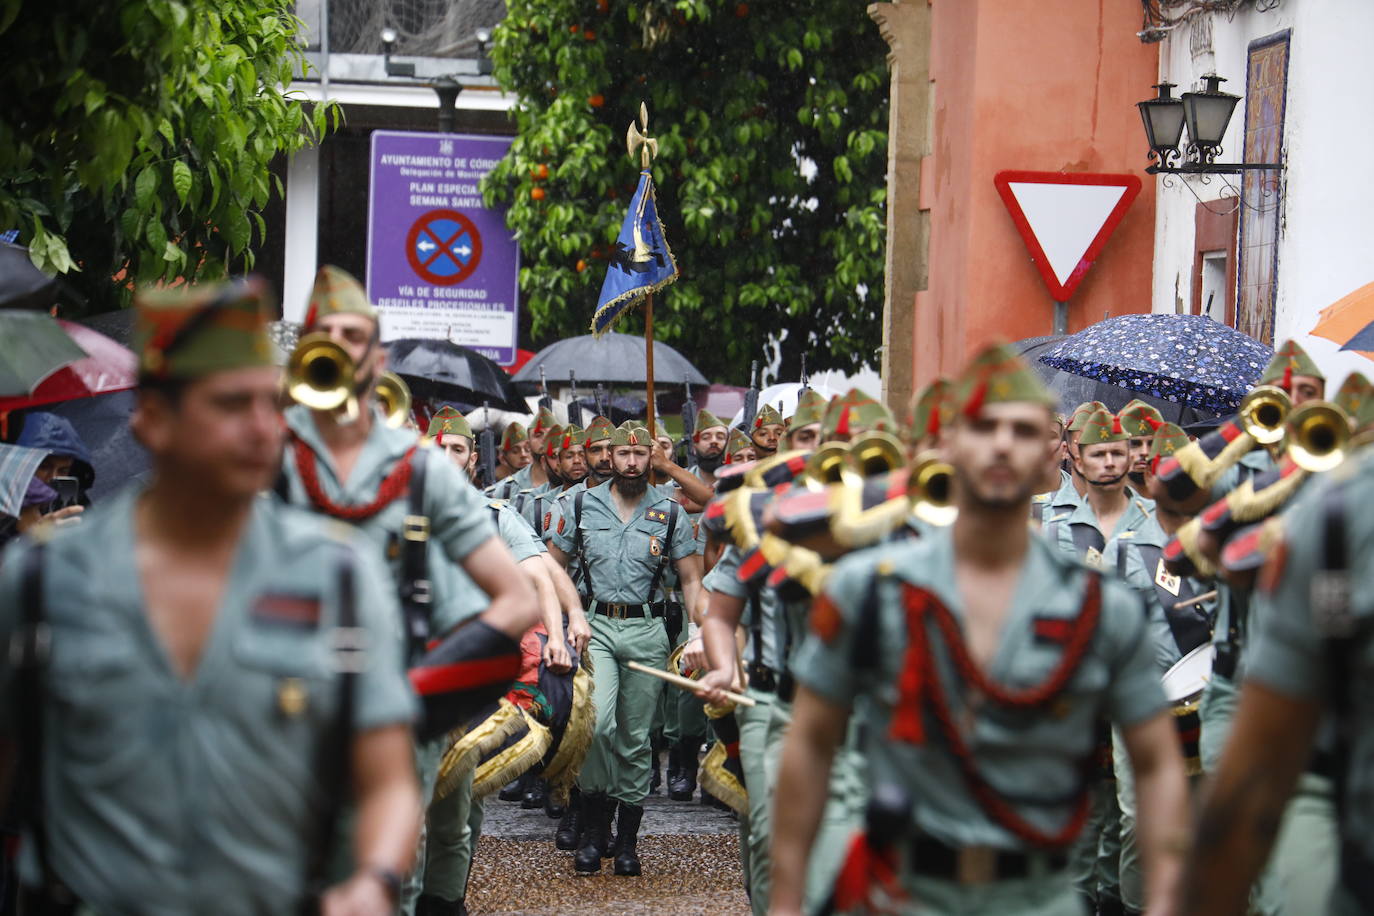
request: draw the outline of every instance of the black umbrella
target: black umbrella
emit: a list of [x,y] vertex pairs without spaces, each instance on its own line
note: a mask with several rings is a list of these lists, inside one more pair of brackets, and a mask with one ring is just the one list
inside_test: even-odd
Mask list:
[[129,419],[135,406],[135,391],[129,390],[48,405],[42,409],[64,417],[70,421],[90,453],[96,481],[90,491],[93,502],[108,497],[129,483],[146,479],[150,471],[150,459],[145,449],[137,442],[129,428]]
[[[565,379],[574,371],[579,382],[626,386],[644,386],[646,382],[646,345],[643,337],[611,332],[598,339],[588,335],[562,340],[544,348],[528,361],[514,377],[514,382],[524,390],[538,389],[541,367],[548,379]],[[693,385],[709,385],[707,378],[681,354],[668,345],[654,341],[654,381],[656,386],[665,385],[680,386],[686,381]]]
[[1066,415],[1079,404],[1091,401],[1100,401],[1113,411],[1118,411],[1133,399],[1139,399],[1157,408],[1165,420],[1182,426],[1216,416],[1208,411],[1167,401],[1122,387],[1055,369],[1041,362],[1039,358],[1066,338],[1062,334],[1028,338],[1015,342],[1012,346],[1031,366],[1044,383],[1058,398],[1060,411]]
[[0,308],[19,309],[45,309],[55,301],[57,292],[57,282],[35,267],[26,248],[8,243],[0,243]]
[[510,377],[497,363],[474,350],[442,339],[404,339],[387,342],[388,368],[402,377],[416,396],[460,402],[477,406],[488,402],[494,408],[528,413],[528,407],[513,387]]
[[[625,395],[611,395],[603,400],[602,406],[609,411],[607,418],[617,426],[627,420],[635,419],[644,420],[646,413],[647,403],[645,399],[632,397]],[[589,418],[597,415],[597,403],[593,397],[585,397],[573,402],[582,408],[584,417]]]

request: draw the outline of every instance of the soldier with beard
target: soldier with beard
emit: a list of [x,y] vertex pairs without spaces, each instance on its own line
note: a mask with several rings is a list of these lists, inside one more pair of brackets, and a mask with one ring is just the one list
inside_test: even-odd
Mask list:
[[699,477],[708,485],[714,485],[716,472],[724,462],[729,431],[727,425],[704,407],[697,412],[692,440],[692,446],[696,461],[696,470]]
[[[613,481],[569,495],[573,503],[557,522],[548,544],[552,557],[565,567],[576,558],[582,565],[593,634],[589,650],[595,674],[593,700],[597,715],[594,737],[578,781],[581,804],[582,839],[573,862],[578,873],[599,872],[603,856],[614,855],[617,875],[638,875],[637,837],[649,784],[649,738],[661,681],[625,666],[631,660],[660,669],[666,662],[670,643],[664,620],[667,610],[663,578],[669,566],[675,568],[690,607],[695,602],[703,568],[683,509],[663,492],[649,487],[647,479],[653,445],[648,429],[617,429],[611,438]],[[615,849],[609,848],[610,821],[619,808]]]

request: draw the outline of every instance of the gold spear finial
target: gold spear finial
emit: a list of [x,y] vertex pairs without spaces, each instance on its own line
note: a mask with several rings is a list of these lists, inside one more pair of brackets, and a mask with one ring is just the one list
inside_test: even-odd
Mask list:
[[641,167],[645,169],[649,168],[652,160],[658,153],[658,140],[647,136],[648,118],[647,105],[641,101],[639,113],[639,125],[632,121],[627,132],[627,146],[630,157],[633,161],[638,150]]

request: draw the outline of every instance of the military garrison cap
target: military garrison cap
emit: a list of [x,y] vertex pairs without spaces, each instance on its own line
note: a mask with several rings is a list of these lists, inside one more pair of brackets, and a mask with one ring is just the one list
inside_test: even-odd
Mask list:
[[822,422],[828,402],[823,395],[813,389],[809,388],[802,392],[795,410],[790,420],[790,428],[798,428]]
[[1262,374],[1260,384],[1271,384],[1280,386],[1287,390],[1291,389],[1291,380],[1294,375],[1308,376],[1325,381],[1325,377],[1317,365],[1299,344],[1289,339],[1275,351],[1275,355]]
[[529,432],[531,436],[545,433],[558,426],[558,422],[554,413],[547,407],[540,407],[536,415],[534,424],[530,427]]
[[977,417],[985,405],[997,403],[1030,402],[1052,408],[1057,402],[1025,361],[1003,344],[991,344],[975,355],[955,384],[954,406],[958,411],[969,417]]
[[428,437],[437,441],[441,435],[450,435],[463,436],[473,440],[473,434],[470,424],[464,416],[454,408],[446,405],[436,412],[431,419],[427,432]]
[[594,443],[611,439],[615,428],[609,419],[603,416],[596,416],[592,420],[584,435],[584,445],[589,446]]
[[501,441],[501,451],[509,451],[529,439],[524,425],[517,421],[508,424],[503,431]]
[[1105,410],[1099,410],[1091,414],[1083,425],[1079,442],[1080,448],[1091,445],[1125,441],[1130,437],[1123,427],[1120,418]]
[[952,384],[948,379],[938,378],[913,398],[908,419],[911,439],[918,439],[938,436],[944,423]]
[[848,392],[830,403],[823,420],[821,438],[826,440],[838,435],[851,435],[860,430],[892,430],[896,425],[891,414],[886,407],[858,388],[851,388]]
[[1178,426],[1172,423],[1164,422],[1154,432],[1154,437],[1149,454],[1149,465],[1153,474],[1160,460],[1171,456],[1188,445],[1190,441],[1186,433]]
[[760,406],[753,421],[752,428],[756,430],[768,425],[784,425],[783,419],[777,409],[767,404]]
[[1101,401],[1092,401],[1083,403],[1077,406],[1070,417],[1067,427],[1068,432],[1080,432],[1089,417],[1097,411],[1109,409]]
[[718,427],[725,427],[726,423],[719,419],[712,413],[704,408],[698,410],[695,420],[694,433],[694,437],[706,429]]
[[323,264],[317,272],[303,326],[307,331],[315,327],[320,319],[333,314],[358,314],[375,321],[379,318],[377,311],[368,301],[363,287],[352,275],[337,267]]
[[1121,424],[1129,436],[1136,437],[1146,437],[1154,435],[1156,430],[1163,424],[1163,417],[1157,409],[1148,403],[1137,399],[1130,402],[1119,413]]
[[274,365],[274,350],[266,332],[270,295],[266,283],[256,277],[243,280],[169,289],[144,289],[136,297],[136,349],[139,355],[140,381],[191,380],[216,372]]

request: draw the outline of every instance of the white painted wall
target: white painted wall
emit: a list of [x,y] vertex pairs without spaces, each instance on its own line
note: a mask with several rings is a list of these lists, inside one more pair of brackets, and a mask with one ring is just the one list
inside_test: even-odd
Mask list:
[[[1199,86],[1201,75],[1213,70],[1229,80],[1222,88],[1244,96],[1249,42],[1292,28],[1284,135],[1286,158],[1278,258],[1275,339],[1296,338],[1322,366],[1333,386],[1352,370],[1374,375],[1374,362],[1355,354],[1339,352],[1338,344],[1308,335],[1323,308],[1374,279],[1374,179],[1367,168],[1374,142],[1374,57],[1367,42],[1374,33],[1374,4],[1366,0],[1284,0],[1276,10],[1260,13],[1248,6],[1233,16],[1210,14],[1213,52],[1194,57],[1192,29],[1206,27],[1199,22],[1176,29],[1161,47],[1161,76],[1185,89]],[[1153,310],[1169,313],[1190,306],[1196,198],[1174,178],[1175,186],[1167,189],[1158,175]],[[1245,102],[1242,98],[1229,127],[1222,161],[1240,161]],[[1216,177],[1207,185],[1191,177],[1192,187],[1203,200],[1219,199],[1223,187]]]

